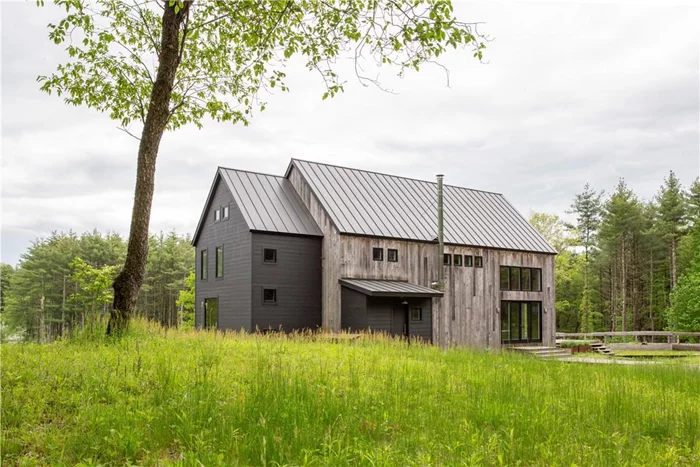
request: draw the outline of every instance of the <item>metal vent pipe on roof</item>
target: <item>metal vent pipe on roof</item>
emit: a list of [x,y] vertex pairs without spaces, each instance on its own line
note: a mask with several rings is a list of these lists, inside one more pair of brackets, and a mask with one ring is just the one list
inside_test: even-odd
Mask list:
[[440,291],[444,291],[444,246],[443,223],[443,179],[444,175],[438,173],[437,178],[437,192],[438,242],[438,269],[439,273],[438,280],[438,286]]

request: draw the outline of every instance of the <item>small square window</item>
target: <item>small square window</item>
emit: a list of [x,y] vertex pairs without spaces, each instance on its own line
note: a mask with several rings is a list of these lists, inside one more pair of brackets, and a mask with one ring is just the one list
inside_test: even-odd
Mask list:
[[376,261],[383,261],[383,248],[373,248],[373,260]]
[[224,220],[229,218],[229,206],[223,206],[222,209],[222,217]]
[[269,263],[276,263],[277,261],[277,256],[276,249],[274,249],[264,248],[263,259],[264,262]]
[[466,267],[473,267],[473,256],[469,255],[465,255],[464,258],[464,262]]
[[277,301],[276,293],[276,289],[270,289],[266,288],[264,289],[263,290],[263,302],[266,303],[276,303]]
[[221,217],[221,213],[220,209],[216,209],[214,214],[215,220],[216,221],[220,221]]
[[455,266],[462,266],[463,264],[463,256],[460,254],[455,254],[453,257],[453,261]]
[[396,249],[388,249],[387,252],[387,260],[390,262],[397,262],[398,260],[398,250]]
[[475,256],[474,259],[474,266],[478,268],[482,268],[483,266],[483,257],[481,256]]
[[452,254],[446,253],[445,252],[443,262],[444,260],[444,265],[451,265]]
[[411,320],[414,321],[422,321],[422,308],[411,308]]

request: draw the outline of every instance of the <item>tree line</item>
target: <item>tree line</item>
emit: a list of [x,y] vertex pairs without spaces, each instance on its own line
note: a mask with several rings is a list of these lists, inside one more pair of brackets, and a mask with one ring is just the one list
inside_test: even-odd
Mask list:
[[[3,263],[0,304],[1,320],[4,336],[22,335],[24,339],[39,342],[48,342],[62,336],[71,336],[77,329],[96,328],[96,323],[108,315],[113,298],[112,282],[123,266],[126,253],[126,242],[119,234],[94,231],[79,235],[73,232],[54,232],[49,237],[36,240],[21,257],[17,269]],[[191,325],[193,318],[193,300],[179,300],[182,291],[193,285],[186,282],[190,275],[194,276],[194,252],[189,235],[182,236],[173,232],[166,234],[150,235],[146,277],[137,302],[137,314],[159,322],[165,326],[179,326],[183,321]]]
[[596,190],[587,183],[575,197],[568,212],[573,221],[568,224],[561,216],[539,213],[532,214],[530,221],[558,251],[555,266],[557,329],[562,332],[665,330],[700,331],[700,183],[697,178],[686,190],[671,171],[655,196],[649,200],[641,200],[622,178],[610,194]]

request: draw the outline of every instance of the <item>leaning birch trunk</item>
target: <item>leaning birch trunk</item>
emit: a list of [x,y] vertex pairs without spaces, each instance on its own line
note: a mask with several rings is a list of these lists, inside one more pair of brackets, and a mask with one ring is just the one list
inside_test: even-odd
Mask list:
[[130,231],[124,268],[114,281],[114,297],[107,331],[107,335],[120,334],[127,328],[129,320],[134,313],[139,291],[145,276],[148,251],[149,222],[154,191],[156,160],[161,140],[170,116],[170,103],[176,72],[181,58],[180,27],[187,15],[192,2],[187,0],[181,9],[176,13],[177,2],[171,5],[168,1],[164,5],[158,71],[152,88],[151,97],[138,150],[137,171],[135,193]]

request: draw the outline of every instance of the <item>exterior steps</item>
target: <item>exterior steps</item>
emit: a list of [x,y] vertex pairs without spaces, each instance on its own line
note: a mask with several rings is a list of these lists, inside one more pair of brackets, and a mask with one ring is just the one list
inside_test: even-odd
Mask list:
[[556,360],[569,358],[572,354],[570,349],[542,346],[513,346],[508,348],[508,350],[522,353],[526,353],[542,359],[549,359]]
[[590,344],[591,348],[594,352],[606,355],[613,356],[614,352],[610,349],[606,347],[603,343],[599,342],[595,342]]

